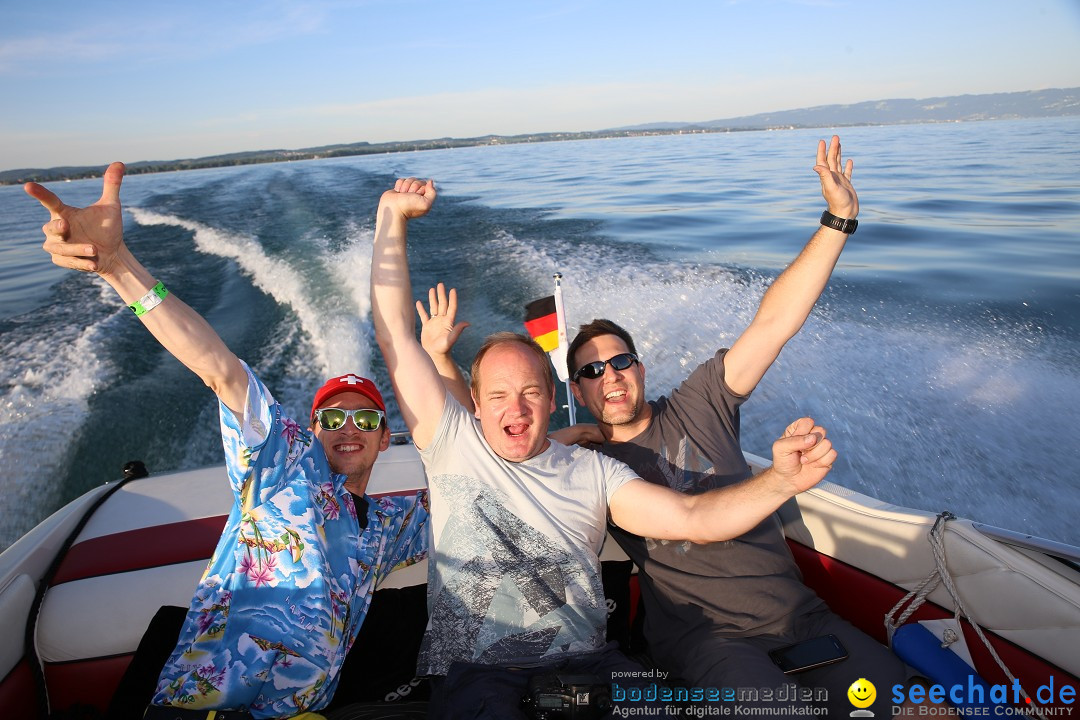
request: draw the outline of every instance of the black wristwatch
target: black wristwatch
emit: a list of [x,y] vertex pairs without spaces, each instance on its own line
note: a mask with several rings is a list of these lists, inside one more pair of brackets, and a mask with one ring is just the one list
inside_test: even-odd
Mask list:
[[848,219],[835,216],[827,210],[822,213],[820,220],[821,225],[834,229],[849,235],[854,233],[859,225],[857,219]]

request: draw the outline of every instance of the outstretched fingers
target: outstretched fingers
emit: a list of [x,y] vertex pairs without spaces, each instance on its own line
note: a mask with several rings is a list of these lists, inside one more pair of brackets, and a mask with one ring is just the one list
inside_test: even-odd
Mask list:
[[446,289],[444,284],[440,282],[436,287],[429,288],[428,295],[428,302],[429,310],[424,308],[422,301],[417,301],[417,307],[421,317],[422,321],[426,322],[431,317],[446,315],[453,317],[453,309],[456,308],[456,293],[451,289],[452,304],[448,299]]
[[842,157],[842,148],[839,136],[835,135],[831,137],[830,148],[830,154],[829,167],[835,172],[843,174],[846,178],[850,180],[853,169],[853,161],[849,159],[845,162]]
[[432,306],[438,314],[450,314],[448,310],[448,301],[446,288],[444,284],[439,282],[434,289],[435,293],[433,299],[429,290],[429,300],[433,300]]
[[[455,319],[458,305],[456,288],[451,288],[447,296],[445,305],[447,314],[451,319]],[[443,284],[439,283],[440,289],[443,288]]]
[[50,213],[51,219],[55,220],[60,218],[60,212],[64,208],[64,204],[57,195],[38,183],[31,182],[24,185],[24,191],[39,202]]
[[828,144],[823,140],[819,140],[816,160],[815,171],[824,178],[826,173],[835,173],[840,174],[850,180],[853,172],[853,161],[849,159],[845,162],[842,157],[842,148],[839,137],[834,134]]
[[102,194],[97,204],[119,204],[119,200],[120,191],[125,171],[125,165],[120,162],[114,162],[105,170]]
[[466,321],[456,321],[456,316],[458,304],[456,289],[451,288],[448,295],[447,316],[449,320],[453,323],[453,329],[449,338],[452,343],[456,343],[464,330],[472,324]]
[[828,153],[829,168],[835,171],[842,167],[842,148],[838,136],[834,135],[830,141]]
[[83,208],[67,205],[53,192],[37,183],[27,183],[24,187],[25,192],[40,203],[50,213],[50,221],[41,227],[45,237],[42,247],[55,265],[87,272],[106,272],[115,262],[116,254],[123,244],[120,192],[125,169],[123,163],[113,162],[106,170],[100,199],[92,205]]
[[445,284],[441,282],[428,290],[428,306],[426,309],[422,300],[416,301],[416,309],[421,321],[421,346],[431,354],[448,354],[465,328],[469,326],[469,322],[456,322],[457,300],[456,290],[451,288],[448,293]]
[[430,316],[425,308],[422,300],[417,300],[415,304],[416,309],[422,325],[426,324],[430,320]]
[[842,157],[842,150],[839,137],[834,135],[832,138],[832,144],[835,149],[835,154],[830,163],[830,167],[833,171],[841,174],[850,181],[853,169],[853,161],[849,159],[845,162]]
[[858,198],[851,182],[854,163],[850,160],[844,161],[839,136],[833,135],[829,143],[819,140],[816,159],[817,163],[813,169],[819,176],[823,196],[831,213],[844,218],[855,218],[858,212]]
[[432,318],[439,316],[447,316],[452,320],[456,306],[456,294],[454,290],[450,290],[451,294],[449,301],[444,283],[439,282],[436,287],[428,288],[428,308],[425,308],[422,300],[416,301],[417,310],[422,323],[426,323]]
[[[114,162],[105,170],[102,194],[96,204],[102,205],[111,204],[120,204],[120,191],[125,170],[124,164],[120,162]],[[24,191],[39,202],[44,208],[50,212],[51,219],[55,220],[60,218],[63,210],[67,207],[56,194],[37,183],[32,182],[24,184]]]

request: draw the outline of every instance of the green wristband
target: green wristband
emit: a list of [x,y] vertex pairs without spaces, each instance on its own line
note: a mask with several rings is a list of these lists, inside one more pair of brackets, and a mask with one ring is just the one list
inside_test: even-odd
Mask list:
[[155,286],[141,298],[128,306],[136,316],[142,316],[159,305],[168,294],[168,290],[164,286],[162,282],[158,281]]

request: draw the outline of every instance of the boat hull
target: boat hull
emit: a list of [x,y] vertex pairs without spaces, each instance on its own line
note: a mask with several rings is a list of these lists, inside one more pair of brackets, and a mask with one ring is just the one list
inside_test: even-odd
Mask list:
[[[14,640],[0,651],[0,707],[15,717],[31,717],[40,711],[31,659],[19,631],[27,622],[38,586],[48,583],[33,635],[53,710],[88,704],[104,711],[158,607],[170,605],[186,606],[221,532],[233,500],[221,466],[128,481],[95,510],[47,581],[48,568],[83,515],[109,488],[97,488],[54,514],[0,556],[0,622]],[[927,536],[937,515],[891,505],[825,482],[783,506],[780,513],[791,548],[807,582],[837,612],[878,640],[885,642],[884,614],[936,568]],[[944,540],[948,569],[966,609],[990,633],[997,652],[1031,692],[1052,678],[1057,687],[1080,684],[1080,572],[1039,552],[1007,545],[983,534],[970,520],[955,519],[945,525]],[[409,494],[426,482],[418,455],[410,444],[392,445],[376,464],[369,487],[371,494]],[[969,624],[964,632],[978,671],[991,683],[1008,682]],[[933,591],[911,621],[952,616],[955,603],[943,585]],[[390,574],[379,590],[421,587],[427,581],[426,562]],[[614,542],[608,542],[601,558],[607,563],[630,563]],[[637,600],[631,595],[625,618],[629,619]],[[753,466],[764,467],[763,459],[747,456]],[[421,610],[414,622],[424,623]]]

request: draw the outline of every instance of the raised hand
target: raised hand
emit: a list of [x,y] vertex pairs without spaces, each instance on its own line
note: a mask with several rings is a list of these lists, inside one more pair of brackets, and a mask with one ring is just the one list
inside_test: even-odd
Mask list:
[[43,247],[57,266],[106,275],[113,269],[118,251],[123,247],[123,230],[119,193],[125,169],[123,163],[113,162],[104,173],[103,191],[99,200],[85,209],[66,205],[51,191],[36,183],[27,183],[24,187],[25,192],[37,200],[50,212],[51,220],[42,227],[46,237]]
[[841,154],[841,146],[839,136],[834,135],[827,147],[824,140],[819,141],[817,151],[816,164],[813,169],[819,175],[823,195],[828,205],[829,212],[841,218],[853,219],[857,216],[859,208],[857,195],[851,183],[853,163],[850,159],[844,163]]
[[429,211],[433,204],[437,194],[433,180],[422,181],[415,178],[401,178],[396,181],[393,189],[384,192],[380,200],[380,208],[388,208],[406,220],[423,216]]
[[432,181],[423,182],[414,178],[398,179],[393,188],[382,193],[377,213],[371,265],[372,318],[376,337],[393,384],[399,409],[417,447],[426,447],[435,436],[448,396],[447,381],[459,389],[450,391],[456,397],[460,390],[463,399],[470,397],[462,381],[451,380],[451,374],[462,375],[447,355],[429,356],[416,337],[412,288],[409,272],[407,242],[409,220],[427,214],[437,193]]
[[456,323],[457,301],[456,289],[451,288],[447,294],[445,285],[440,282],[437,287],[429,289],[429,300],[430,312],[426,310],[422,301],[416,301],[416,309],[421,321],[420,341],[423,348],[430,355],[448,355],[464,329],[469,326],[468,322]]
[[772,470],[776,477],[790,483],[796,493],[809,489],[818,483],[828,474],[837,457],[837,452],[826,437],[826,430],[807,417],[796,420],[786,428],[782,437],[773,443],[773,461]]

